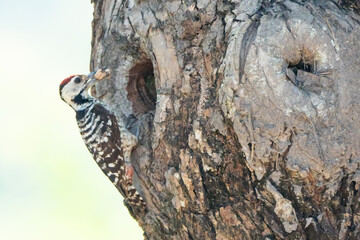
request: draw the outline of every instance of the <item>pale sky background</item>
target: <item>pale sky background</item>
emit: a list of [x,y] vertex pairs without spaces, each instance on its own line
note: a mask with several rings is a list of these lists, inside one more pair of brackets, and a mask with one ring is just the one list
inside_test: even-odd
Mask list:
[[0,0],[0,181],[0,240],[65,240],[142,239],[142,232],[123,205],[121,196],[92,159],[83,143],[77,128],[73,110],[59,99],[58,87],[62,79],[72,74],[89,72],[92,11],[93,7],[89,0]]

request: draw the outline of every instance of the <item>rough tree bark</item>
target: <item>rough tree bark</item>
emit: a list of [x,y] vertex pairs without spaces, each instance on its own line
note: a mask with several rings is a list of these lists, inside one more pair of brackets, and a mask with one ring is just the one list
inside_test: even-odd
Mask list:
[[360,239],[359,171],[360,155],[360,95],[360,21],[358,1],[242,0],[213,1],[209,0],[178,0],[166,1],[144,0],[99,0],[94,2],[94,10],[91,69],[107,67],[113,70],[112,78],[96,85],[93,93],[108,103],[119,114],[136,114],[138,121],[131,123],[131,131],[140,131],[140,143],[131,156],[136,171],[134,182],[148,204],[148,212],[144,215],[132,212],[142,228],[146,239]]

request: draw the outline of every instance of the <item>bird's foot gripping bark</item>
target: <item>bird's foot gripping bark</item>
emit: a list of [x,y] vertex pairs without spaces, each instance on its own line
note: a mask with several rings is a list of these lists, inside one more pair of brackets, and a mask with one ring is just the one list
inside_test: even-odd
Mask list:
[[132,165],[130,156],[133,149],[137,144],[137,137],[135,136],[126,129],[122,131],[128,133],[126,134],[121,134],[123,135],[122,142],[122,147],[124,156],[125,168],[125,173],[128,179],[131,180],[132,178],[133,173],[134,169]]

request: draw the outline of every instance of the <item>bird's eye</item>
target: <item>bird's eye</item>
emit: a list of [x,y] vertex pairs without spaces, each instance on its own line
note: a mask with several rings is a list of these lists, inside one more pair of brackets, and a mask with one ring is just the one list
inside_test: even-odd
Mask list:
[[78,78],[75,78],[74,82],[78,84],[79,82],[80,84],[81,80],[78,76]]

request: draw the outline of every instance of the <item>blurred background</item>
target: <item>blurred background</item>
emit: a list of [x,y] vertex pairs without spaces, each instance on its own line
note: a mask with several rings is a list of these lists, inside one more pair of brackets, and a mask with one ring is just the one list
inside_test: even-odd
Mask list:
[[59,99],[58,87],[62,79],[72,74],[89,72],[91,34],[92,6],[89,0],[82,1],[64,0],[60,1],[50,0],[0,0],[0,173],[0,240],[45,239],[60,240],[141,239],[143,233],[123,205],[123,199],[94,162],[83,143],[77,128],[73,110]]

